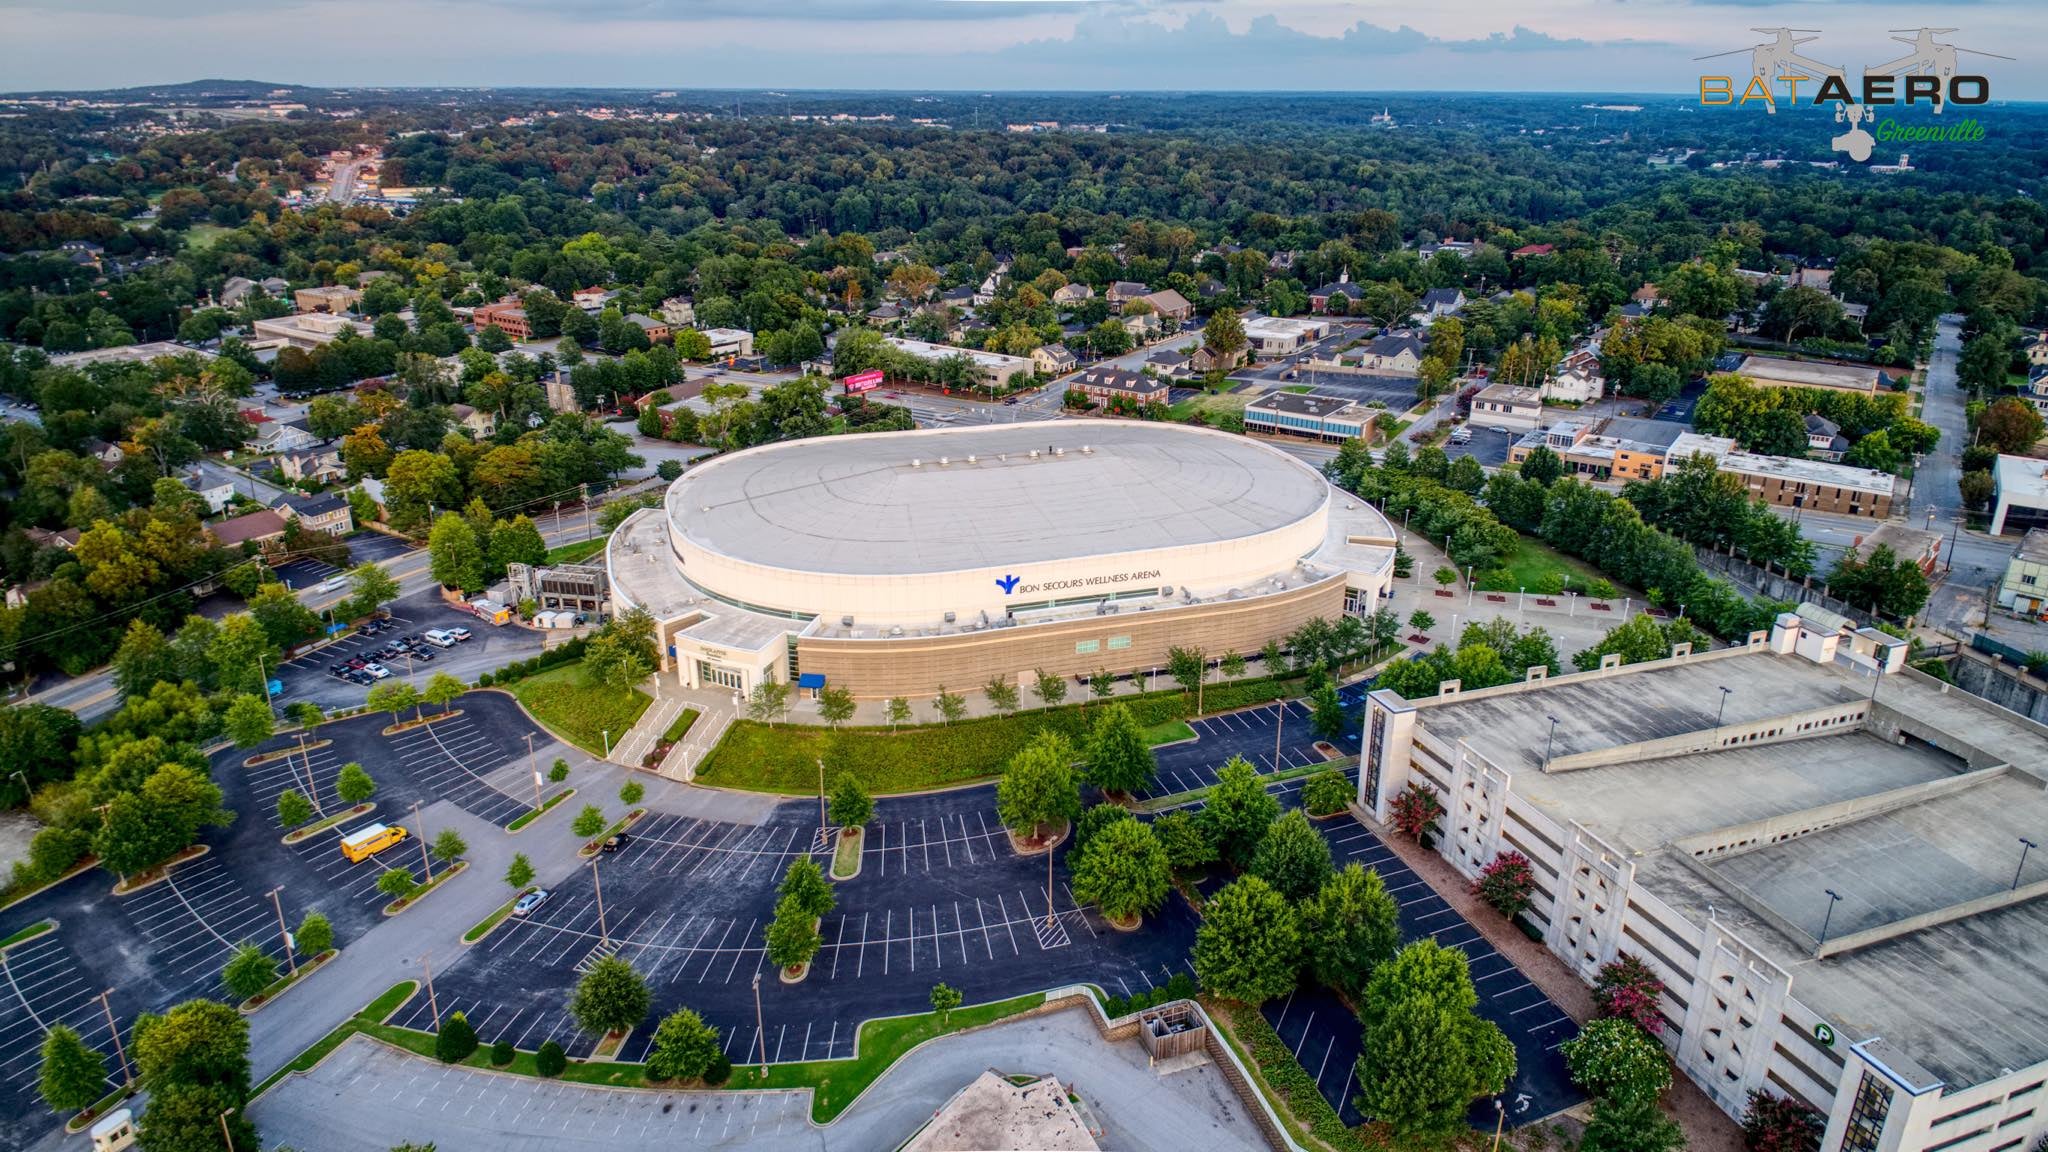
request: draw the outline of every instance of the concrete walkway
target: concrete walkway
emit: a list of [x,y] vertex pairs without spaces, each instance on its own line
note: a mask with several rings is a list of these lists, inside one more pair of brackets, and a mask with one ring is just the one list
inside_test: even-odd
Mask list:
[[1168,1075],[1154,1073],[1136,1042],[1103,1042],[1083,1009],[1077,1008],[940,1039],[907,1056],[830,1126],[809,1123],[809,1092],[638,1091],[589,1087],[447,1066],[354,1036],[312,1072],[288,1078],[249,1108],[267,1146],[316,1144],[326,1152],[379,1152],[407,1141],[454,1149],[490,1148],[500,1152],[539,1152],[658,1145],[729,1149],[874,1150],[900,1146],[961,1088],[985,1069],[1057,1076],[1078,1092],[1103,1126],[1102,1146],[1122,1150],[1250,1152],[1267,1148],[1262,1135],[1220,1073],[1207,1063]]

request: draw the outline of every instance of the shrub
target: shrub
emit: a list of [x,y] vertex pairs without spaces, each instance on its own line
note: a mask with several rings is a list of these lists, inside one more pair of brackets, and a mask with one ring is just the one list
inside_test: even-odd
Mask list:
[[507,1039],[500,1039],[492,1045],[490,1060],[493,1066],[503,1067],[512,1063],[516,1055],[516,1051],[512,1042]]
[[334,946],[334,934],[331,922],[327,917],[317,911],[309,911],[304,916],[294,936],[295,945],[305,955],[316,956],[331,950]]
[[1577,1036],[1560,1046],[1573,1081],[1593,1096],[1625,1103],[1653,1102],[1672,1084],[1671,1066],[1661,1045],[1627,1020],[1612,1017],[1590,1021]]
[[595,836],[607,826],[603,813],[595,804],[585,804],[572,824],[572,833],[581,838],[587,839]]
[[1308,1127],[1313,1136],[1337,1149],[1362,1149],[1364,1145],[1357,1132],[1347,1127],[1323,1095],[1316,1081],[1303,1069],[1290,1049],[1260,1012],[1255,1009],[1226,1009],[1230,1014],[1234,1030],[1245,1043],[1267,1082],[1286,1103],[1290,1111]]
[[1351,782],[1341,769],[1331,769],[1312,776],[1304,785],[1301,792],[1303,805],[1311,815],[1320,816],[1330,815],[1343,811],[1354,796]]
[[1503,916],[1512,919],[1530,906],[1535,886],[1535,880],[1529,860],[1520,853],[1510,849],[1501,852],[1483,868],[1479,879],[1473,883],[1472,891]]
[[1193,977],[1186,972],[1176,974],[1165,984],[1156,985],[1149,990],[1130,996],[1107,996],[1104,1001],[1104,1013],[1112,1019],[1177,1000],[1194,999],[1199,989]]
[[1665,1019],[1659,1007],[1664,984],[1647,963],[1630,953],[1620,952],[1614,960],[1602,966],[1596,978],[1593,994],[1600,1016],[1627,1019],[1652,1036],[1661,1034]]
[[620,788],[619,797],[622,803],[629,807],[638,803],[644,797],[644,787],[638,780],[630,780]]
[[550,1039],[542,1043],[536,1054],[536,1071],[543,1077],[554,1077],[560,1075],[566,1068],[567,1061],[566,1054],[558,1043]]
[[1434,792],[1412,781],[1405,790],[1392,801],[1390,814],[1396,830],[1411,839],[1419,840],[1425,831],[1431,830],[1434,823],[1445,811]]
[[553,761],[548,774],[549,782],[559,783],[566,779],[569,773],[569,765],[565,758],[558,757]]
[[729,1079],[732,1069],[731,1060],[721,1052],[715,1056],[711,1065],[702,1075],[703,1084],[714,1087],[721,1085]]
[[1743,1121],[1744,1143],[1749,1152],[1818,1152],[1828,1120],[1824,1114],[1796,1099],[1754,1090],[1749,1095]]
[[474,1030],[461,1011],[452,1012],[444,1021],[435,1039],[435,1053],[437,1058],[445,1063],[456,1063],[465,1059],[477,1049],[479,1042]]
[[494,682],[494,678],[492,673],[486,672],[479,675],[476,682],[479,688],[487,688],[492,686]]

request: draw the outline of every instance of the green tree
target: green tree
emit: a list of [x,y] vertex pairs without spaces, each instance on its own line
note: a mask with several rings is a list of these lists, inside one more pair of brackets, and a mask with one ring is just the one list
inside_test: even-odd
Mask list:
[[437,861],[445,866],[451,865],[466,854],[468,845],[458,830],[451,826],[441,829],[436,835],[430,847],[430,855]]
[[601,1035],[625,1032],[638,1025],[646,1015],[651,1005],[651,993],[645,980],[629,962],[616,956],[609,956],[596,961],[579,980],[570,1003],[570,1014],[584,1030]]
[[619,800],[628,808],[638,804],[644,796],[644,786],[637,780],[628,780],[621,788],[619,792]]
[[957,990],[942,982],[932,986],[929,995],[929,1002],[934,1011],[939,1015],[941,1027],[945,1027],[951,1011],[959,1007],[962,1002],[962,994]]
[[402,679],[390,678],[379,682],[369,689],[365,699],[365,706],[372,711],[385,711],[391,713],[395,724],[398,720],[398,714],[409,707],[418,709],[421,703],[419,692],[408,682]]
[[1653,1100],[1630,1100],[1604,1098],[1594,1101],[1591,1118],[1585,1129],[1579,1147],[1581,1152],[1678,1152],[1686,1146],[1685,1136],[1680,1126],[1661,1111]]
[[437,1033],[435,1043],[435,1056],[444,1063],[458,1063],[468,1058],[477,1049],[479,1041],[476,1033],[460,1010],[450,1013],[443,1021]]
[[1315,774],[1304,783],[1300,796],[1304,809],[1312,816],[1328,816],[1343,811],[1356,794],[1351,782],[1342,769],[1332,768]]
[[1398,908],[1377,871],[1368,871],[1354,861],[1325,881],[1320,889],[1301,908],[1301,927],[1309,965],[1316,979],[1355,1000],[1362,995],[1373,970],[1392,957],[1399,942]]
[[288,830],[308,822],[314,817],[315,811],[309,799],[301,792],[294,788],[288,788],[279,794],[277,801],[277,812],[280,825]]
[[792,860],[778,889],[779,900],[793,901],[795,907],[814,919],[821,918],[832,910],[836,903],[832,888],[818,864],[809,856],[799,856]]
[[144,696],[158,681],[178,679],[177,660],[165,635],[149,622],[139,618],[130,621],[113,656],[114,683],[124,697]]
[[990,706],[999,713],[1006,715],[1015,711],[1019,705],[1020,693],[1017,685],[1011,682],[1005,677],[998,675],[984,685],[984,692]]
[[1197,932],[1192,961],[1202,987],[1214,995],[1255,1005],[1286,993],[1296,982],[1301,945],[1295,913],[1285,898],[1256,876],[1241,877],[1219,891],[1204,904],[1202,922]]
[[1105,793],[1130,794],[1148,789],[1152,785],[1156,769],[1156,758],[1128,706],[1113,702],[1098,712],[1085,748],[1088,778]]
[[649,1079],[658,1081],[698,1079],[706,1073],[721,1054],[720,1033],[693,1010],[683,1008],[670,1013],[658,1023],[646,1061],[646,1073]]
[[766,955],[770,962],[784,969],[792,969],[808,963],[822,944],[813,919],[796,900],[786,897],[778,901],[773,919],[765,931]]
[[1263,782],[1250,764],[1240,756],[1233,756],[1219,771],[1216,785],[1211,788],[1208,802],[1197,818],[1209,841],[1216,846],[1218,856],[1231,867],[1242,868],[1251,862],[1269,828],[1280,813],[1279,801],[1265,791]]
[[2044,418],[2034,406],[2018,398],[2006,396],[1990,404],[1977,419],[1977,430],[1980,440],[1995,447],[2002,454],[2025,455],[2044,435]]
[[1332,865],[1328,844],[1314,828],[1300,809],[1290,809],[1272,823],[1260,842],[1251,862],[1251,874],[1264,880],[1290,902],[1301,901],[1315,894],[1331,875]]
[[191,1000],[177,1005],[162,1015],[143,1014],[133,1025],[130,1052],[142,1087],[153,1093],[180,1085],[219,1086],[231,1089],[238,1098],[247,1095],[249,1071],[247,1021],[231,1006],[209,1000]]
[[828,685],[819,691],[818,698],[820,715],[830,727],[835,728],[854,717],[857,703],[851,690],[843,686]]
[[1190,874],[1204,868],[1216,859],[1216,848],[1195,815],[1184,809],[1177,809],[1159,817],[1151,825],[1156,837],[1166,852],[1171,866],[1177,874]]
[[536,1052],[536,1071],[541,1077],[550,1078],[560,1075],[566,1068],[567,1062],[566,1053],[556,1041],[550,1039],[543,1042]]
[[430,569],[434,579],[446,588],[458,589],[465,594],[473,594],[484,589],[486,582],[486,558],[474,528],[459,513],[445,512],[435,521],[429,536]]
[[1357,1068],[1362,1110],[1387,1125],[1399,1139],[1440,1137],[1459,1130],[1468,1106],[1477,1097],[1501,1093],[1515,1069],[1515,1050],[1497,1026],[1475,1015],[1477,1000],[1464,953],[1424,938],[1406,946],[1374,970],[1366,986],[1363,1011],[1364,1037]]
[[221,691],[264,695],[266,678],[278,667],[277,655],[260,625],[247,613],[237,613],[221,621],[215,630],[207,651],[218,687]]
[[1078,901],[1095,904],[1104,916],[1119,923],[1130,923],[1158,909],[1171,888],[1171,865],[1167,854],[1149,825],[1134,819],[1121,819],[1109,824],[1069,857],[1073,894]]
[[260,948],[246,941],[238,947],[221,971],[222,983],[233,997],[245,1000],[258,994],[268,987],[277,979],[278,964]]
[[1552,449],[1539,444],[1529,452],[1517,469],[1522,479],[1535,482],[1546,487],[1563,475],[1564,467],[1561,459]]
[[772,725],[788,710],[789,686],[777,680],[765,679],[757,684],[752,694],[748,697],[747,708],[749,718],[755,721]]
[[380,565],[374,562],[365,562],[354,567],[348,573],[353,590],[337,607],[337,614],[352,619],[367,617],[376,613],[386,603],[397,598],[400,593],[399,583]]
[[1227,364],[1234,363],[1237,357],[1247,347],[1247,338],[1241,321],[1236,312],[1229,308],[1219,308],[1211,316],[1204,328],[1204,347]]
[[1311,729],[1317,736],[1326,740],[1334,740],[1343,733],[1346,725],[1346,713],[1337,689],[1334,683],[1325,678],[1310,694],[1311,717],[1310,722]]
[[1203,680],[1206,672],[1206,657],[1202,650],[1191,647],[1175,646],[1169,649],[1167,664],[1169,675],[1185,693],[1192,697]]
[[587,839],[595,836],[606,827],[606,821],[603,813],[597,805],[586,804],[572,823],[572,833],[580,838]]
[[367,801],[376,791],[375,781],[360,763],[351,761],[343,765],[337,777],[335,786],[337,795],[345,802],[353,806]]
[[462,680],[449,673],[437,671],[433,674],[424,690],[419,694],[422,701],[437,705],[445,713],[453,702],[469,689]]
[[892,696],[887,701],[885,707],[886,716],[893,729],[901,724],[909,722],[912,718],[911,705],[907,698],[900,696]]
[[1408,624],[1419,633],[1425,633],[1434,627],[1436,620],[1431,614],[1424,610],[1419,609],[1409,615]]
[[849,773],[841,773],[835,778],[829,804],[829,816],[833,823],[847,829],[859,828],[872,818],[874,806],[872,798],[856,776]]
[[61,1023],[49,1027],[42,1044],[39,1086],[42,1097],[52,1109],[61,1112],[82,1110],[96,1103],[108,1089],[105,1059],[101,1054],[86,1045],[76,1031]]
[[421,885],[408,868],[402,867],[395,867],[386,870],[379,877],[377,883],[378,890],[393,901],[401,901],[408,900],[420,890]]
[[940,685],[933,700],[932,705],[944,724],[950,725],[964,717],[966,710],[966,702],[961,695],[949,692],[944,685]]
[[1592,1096],[1625,1102],[1648,1101],[1654,1103],[1672,1083],[1671,1065],[1662,1045],[1631,1021],[1616,1016],[1589,1021],[1575,1037],[1560,1046],[1573,1081]]
[[1073,818],[1080,812],[1079,788],[1072,767],[1075,756],[1071,745],[1056,730],[1042,729],[1027,746],[1013,756],[997,786],[998,814],[1003,823],[1017,834],[1034,839],[1044,837],[1051,827]]
[[321,630],[320,618],[281,583],[264,584],[248,602],[248,610],[273,648],[284,649],[318,635]]
[[294,944],[299,952],[310,957],[318,957],[334,948],[334,933],[332,925],[327,917],[317,911],[309,911],[303,917],[294,935]]
[[523,889],[533,882],[535,871],[528,857],[523,853],[515,853],[504,877],[506,884],[515,889]]
[[493,574],[503,573],[507,565],[514,563],[540,565],[546,562],[549,549],[538,529],[526,515],[520,514],[507,521],[499,521],[492,529],[487,547],[488,571]]
[[236,1150],[260,1147],[257,1131],[243,1113],[244,1096],[227,1086],[176,1083],[152,1091],[146,1110],[139,1123],[140,1147],[146,1152],[216,1152],[223,1147],[223,1120]]
[[1039,698],[1042,708],[1050,708],[1058,705],[1064,700],[1067,690],[1067,685],[1064,677],[1048,672],[1043,669],[1037,669],[1034,673],[1033,694]]
[[274,734],[274,716],[268,703],[263,698],[243,693],[233,699],[223,714],[224,729],[238,748],[251,748],[269,739]]

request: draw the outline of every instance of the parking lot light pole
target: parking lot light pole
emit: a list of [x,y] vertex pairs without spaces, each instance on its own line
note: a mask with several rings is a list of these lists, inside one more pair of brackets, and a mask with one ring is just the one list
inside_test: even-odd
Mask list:
[[816,760],[818,768],[820,819],[820,836],[822,843],[829,832],[824,774],[825,768],[821,757]]
[[425,873],[425,881],[432,882],[431,859],[427,847],[426,829],[420,814],[419,801],[413,801],[413,813],[420,832],[419,839]]
[[752,983],[757,1013],[757,1031],[760,1065],[760,1073],[764,1079],[768,1074],[765,1046],[765,1029],[760,990],[760,974],[758,970],[753,974]]
[[2022,850],[2011,886],[2011,890],[2017,889],[2029,850],[2040,845],[2025,836],[2020,836],[2019,841],[2022,845]]
[[1278,703],[1276,724],[1275,747],[1273,758],[1275,772],[1279,770],[1287,700],[1283,697]]
[[305,762],[305,770],[308,787],[308,794],[317,815],[324,818],[324,810],[318,797],[317,782],[310,760],[310,752],[305,745],[305,733],[298,734],[299,751]]
[[234,1152],[234,1147],[230,1130],[228,1124],[228,1117],[237,1110],[233,1107],[229,1107],[219,1114],[219,1120],[227,1152]]
[[589,865],[592,872],[600,929],[601,943],[609,943],[607,921],[602,900],[600,873],[598,866],[599,856],[593,856]]
[[1717,686],[1721,695],[1717,712],[1716,728],[1721,728],[1725,714],[1726,699],[1733,690],[1725,686]]
[[605,753],[604,754],[607,760],[609,757],[609,734],[608,729],[602,729]]
[[441,1023],[431,972],[431,950],[422,956],[424,978],[429,996],[430,1009],[434,1022],[436,1031],[440,1029]]
[[1835,890],[1829,888],[1824,890],[1829,902],[1817,944],[1816,955],[1825,944],[1832,914],[1833,907],[1843,898]]
[[109,999],[112,989],[108,989],[100,994],[99,998],[112,1036],[124,1077],[124,1085],[132,1086],[135,1079],[125,1056],[125,1051],[121,1042],[120,1033],[111,1011]]
[[282,913],[279,894],[284,886],[280,885],[270,890],[269,894],[278,918],[281,939],[284,944],[290,973],[294,979],[297,975],[295,952],[295,943],[287,928],[285,919]]

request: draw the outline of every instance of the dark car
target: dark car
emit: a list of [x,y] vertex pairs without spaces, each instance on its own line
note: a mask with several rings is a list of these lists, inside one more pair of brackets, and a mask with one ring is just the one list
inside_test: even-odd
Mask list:
[[347,663],[338,663],[329,669],[330,675],[340,676],[349,670]]
[[346,662],[348,668],[359,671],[365,667],[368,661],[361,657],[355,657]]
[[602,852],[613,853],[628,845],[632,841],[627,833],[620,833],[606,839],[600,846]]
[[434,658],[433,654],[429,651],[423,649],[412,652],[411,657],[414,660],[420,662],[432,662]]

